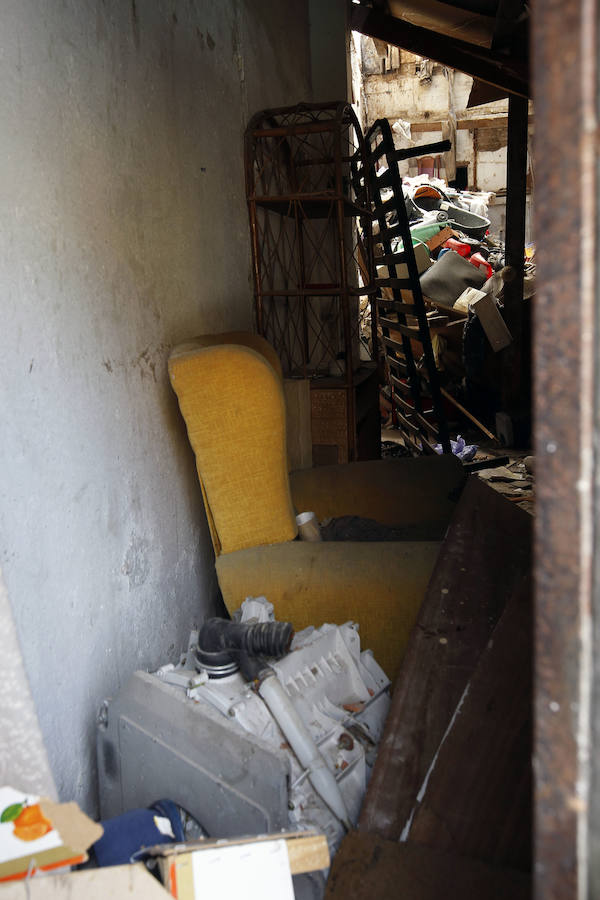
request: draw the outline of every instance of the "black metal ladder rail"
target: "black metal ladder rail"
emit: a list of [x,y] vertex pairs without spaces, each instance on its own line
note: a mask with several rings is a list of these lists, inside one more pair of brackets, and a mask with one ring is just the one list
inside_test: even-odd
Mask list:
[[[374,218],[379,225],[379,234],[373,236],[374,244],[382,244],[383,254],[375,254],[375,282],[380,292],[374,305],[383,335],[383,343],[390,372],[393,417],[402,430],[404,442],[413,453],[433,452],[433,443],[440,443],[445,454],[452,452],[425,306],[423,298],[398,164],[398,159],[405,159],[434,150],[448,149],[449,141],[406,150],[395,150],[389,121],[379,118],[367,132],[366,139]],[[418,340],[423,349],[424,370],[418,369],[410,340]],[[431,400],[435,423],[428,420],[423,404],[423,381]],[[406,264],[408,278],[398,278],[396,267]],[[403,252],[393,252],[394,238],[402,238]],[[390,277],[380,278],[377,273],[377,265],[386,266]],[[386,163],[387,169],[381,176],[377,174],[376,165],[378,161]],[[411,292],[413,303],[406,303],[402,296],[402,290]],[[392,197],[384,202],[381,191],[386,188],[392,190]],[[398,223],[390,227],[387,217],[395,211]],[[408,325],[407,316],[417,319],[417,326]],[[400,342],[391,337],[390,331],[400,333]],[[384,297],[382,291],[387,288],[394,299]],[[409,395],[412,404],[402,397],[402,393]]]

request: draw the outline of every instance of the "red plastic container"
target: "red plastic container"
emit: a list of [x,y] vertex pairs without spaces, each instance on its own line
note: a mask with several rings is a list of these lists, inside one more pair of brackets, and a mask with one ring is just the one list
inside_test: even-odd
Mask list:
[[468,257],[471,253],[472,248],[469,244],[461,242],[455,238],[449,238],[443,245],[443,247],[454,250],[464,257]]
[[466,260],[476,267],[483,268],[487,273],[486,277],[489,279],[492,276],[493,272],[492,266],[489,263],[479,252],[473,254]]

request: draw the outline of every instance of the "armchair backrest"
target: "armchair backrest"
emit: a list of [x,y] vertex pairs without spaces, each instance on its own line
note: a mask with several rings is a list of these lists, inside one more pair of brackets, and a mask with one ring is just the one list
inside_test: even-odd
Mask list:
[[285,424],[285,404],[281,378],[262,353],[240,343],[212,344],[200,338],[174,348],[169,360],[169,374],[195,455],[197,468],[216,554],[225,553],[258,545],[278,543],[294,539],[297,531],[288,478]]
[[175,347],[170,354],[171,360],[182,353],[188,353],[195,349],[222,344],[234,344],[249,347],[265,357],[280,378],[283,379],[283,372],[281,362],[277,353],[272,345],[263,336],[247,331],[231,331],[221,333],[200,335],[190,339]]

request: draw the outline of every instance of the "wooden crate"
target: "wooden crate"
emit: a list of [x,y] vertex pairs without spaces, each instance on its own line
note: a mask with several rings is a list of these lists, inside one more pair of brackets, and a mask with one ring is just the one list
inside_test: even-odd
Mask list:
[[323,387],[312,387],[311,394],[311,416],[313,465],[324,465],[349,462],[347,390],[344,385],[339,388]]

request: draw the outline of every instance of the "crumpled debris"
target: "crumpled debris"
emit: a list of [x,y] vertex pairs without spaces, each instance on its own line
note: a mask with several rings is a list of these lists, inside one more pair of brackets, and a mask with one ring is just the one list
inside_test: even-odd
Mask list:
[[433,64],[432,60],[428,59],[422,59],[419,68],[419,81],[422,83],[431,83],[433,74]]
[[435,527],[428,523],[420,523],[409,525],[389,525],[380,523],[372,519],[358,516],[349,515],[326,519],[321,523],[321,536],[323,541],[383,542],[388,541],[398,542],[407,541],[435,540]]
[[[456,441],[450,440],[452,453],[460,459],[465,462],[471,461],[474,457],[478,449],[478,445],[467,445],[463,437],[458,434]],[[439,454],[443,454],[443,449],[441,444],[436,444],[434,447],[435,452]]]

